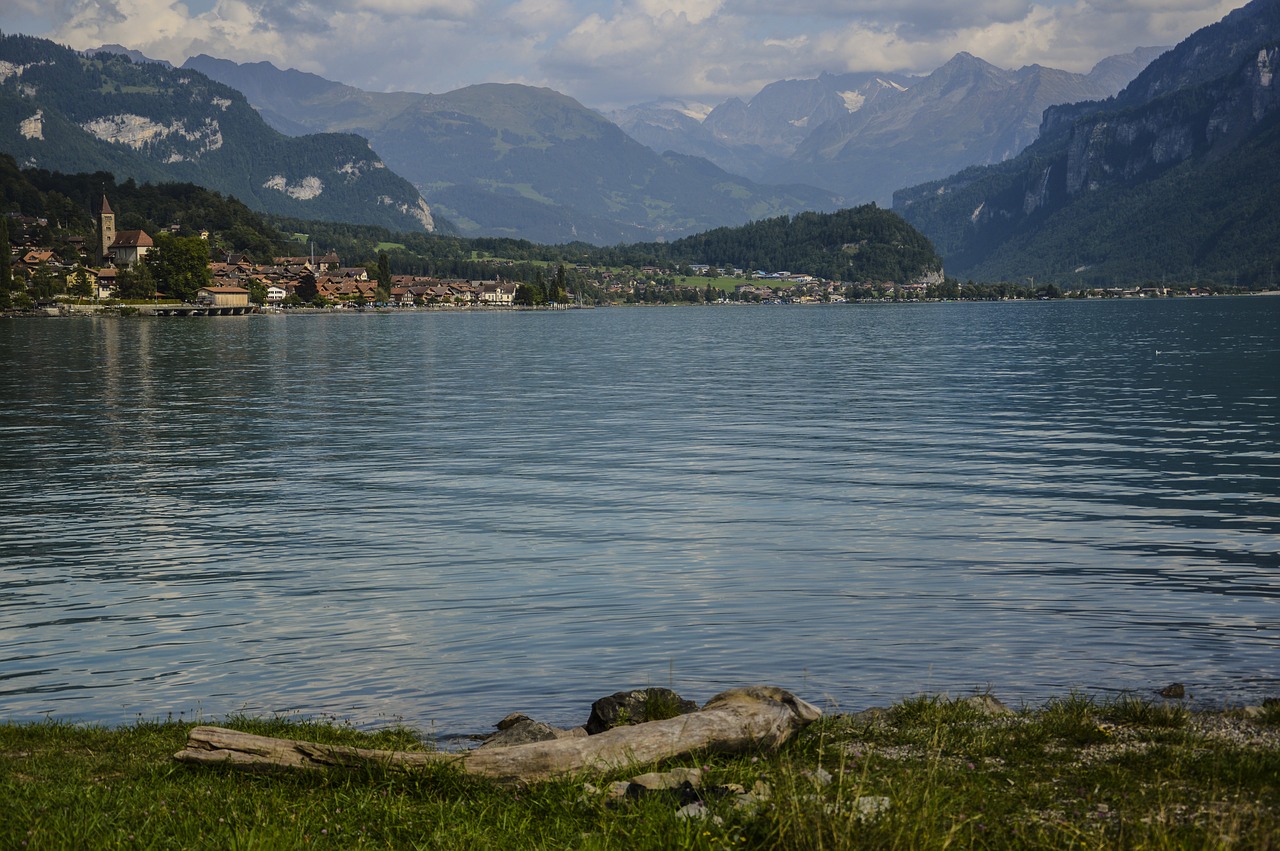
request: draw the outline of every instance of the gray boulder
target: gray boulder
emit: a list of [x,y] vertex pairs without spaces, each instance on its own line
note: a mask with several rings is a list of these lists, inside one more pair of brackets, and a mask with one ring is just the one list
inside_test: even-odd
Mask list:
[[619,692],[595,701],[585,729],[590,736],[615,727],[668,718],[699,711],[696,702],[683,699],[671,689],[655,688]]

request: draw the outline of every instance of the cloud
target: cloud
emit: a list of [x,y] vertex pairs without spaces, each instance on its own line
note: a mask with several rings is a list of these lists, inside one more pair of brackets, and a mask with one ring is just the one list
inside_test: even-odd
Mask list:
[[658,21],[670,18],[682,18],[691,23],[697,24],[706,21],[714,15],[722,6],[721,0],[637,0],[636,9],[651,18]]
[[1242,0],[849,0],[616,0],[604,5],[595,0],[187,0],[5,0],[0,6],[0,29],[46,35],[80,49],[116,42],[177,64],[198,51],[239,61],[268,60],[373,90],[443,91],[478,82],[521,82],[552,87],[593,106],[620,106],[667,96],[715,102],[731,95],[748,97],[773,80],[860,69],[928,73],[962,49],[1006,68],[1034,63],[1083,71],[1105,56],[1144,46],[1176,43],[1191,32],[1221,18]]

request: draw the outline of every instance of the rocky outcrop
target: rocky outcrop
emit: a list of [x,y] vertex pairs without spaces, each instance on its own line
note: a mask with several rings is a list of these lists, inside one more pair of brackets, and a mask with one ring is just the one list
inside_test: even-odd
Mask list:
[[217,121],[207,118],[192,131],[184,121],[174,121],[167,125],[152,120],[143,116],[131,114],[103,115],[85,122],[80,126],[103,141],[124,145],[135,150],[175,137],[190,142],[196,142],[200,153],[221,149],[223,142],[221,131]]
[[[1047,109],[1038,141],[1013,160],[987,167],[966,169],[948,178],[895,192],[893,209],[928,236],[955,274],[1010,277],[1056,273],[1068,251],[1055,242],[1040,248],[1030,247],[1038,229],[1082,198],[1109,191],[1109,198],[1152,183],[1185,164],[1196,170],[1226,160],[1265,130],[1280,107],[1280,88],[1274,72],[1280,56],[1280,6],[1272,0],[1256,0],[1223,21],[1196,34],[1152,63],[1126,90],[1110,100]],[[1117,221],[1113,214],[1103,233],[1131,230],[1147,223]],[[1108,252],[1079,246],[1095,263]],[[1084,260],[1064,267],[1090,268]]]
[[1121,182],[1129,182],[1160,172],[1200,154],[1224,154],[1239,143],[1280,106],[1280,95],[1273,74],[1280,49],[1263,49],[1235,75],[1194,90],[1173,95],[1137,109],[1118,114],[1107,113],[1077,121],[1067,132],[1065,167],[1065,190],[1069,196]]

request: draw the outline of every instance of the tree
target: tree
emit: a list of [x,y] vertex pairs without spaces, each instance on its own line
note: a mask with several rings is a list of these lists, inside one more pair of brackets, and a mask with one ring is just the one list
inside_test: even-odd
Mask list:
[[87,298],[91,296],[93,291],[89,273],[83,266],[78,266],[73,274],[71,288],[71,294],[79,298]]
[[118,270],[116,278],[116,284],[117,296],[123,300],[142,300],[152,298],[155,294],[155,283],[148,264],[140,263],[131,267]]
[[560,264],[557,268],[557,270],[548,289],[547,300],[553,303],[559,303],[567,300],[567,273],[564,265]]
[[513,297],[513,304],[523,306],[533,306],[537,303],[533,287],[527,284],[522,283],[517,285],[516,291]]
[[163,293],[187,301],[194,299],[197,289],[209,284],[211,277],[207,243],[198,236],[182,237],[162,233],[156,238],[154,249],[147,253],[141,265],[145,265],[158,290]]
[[259,280],[254,278],[249,280],[247,287],[250,294],[250,301],[256,304],[263,305],[267,302],[267,287]]
[[31,287],[33,296],[38,302],[51,300],[65,288],[65,281],[61,281],[47,263],[41,262],[35,271]]
[[514,304],[525,306],[534,306],[546,303],[546,286],[542,270],[538,269],[535,274],[535,280],[532,284],[523,283],[518,285],[513,300]]
[[320,298],[316,278],[312,273],[308,272],[300,277],[295,289],[295,293],[297,297],[301,302],[310,304],[317,303]]
[[385,251],[379,253],[376,270],[376,275],[379,288],[389,291],[391,287],[392,279],[389,262],[389,256]]
[[7,216],[0,216],[0,291],[6,296],[13,288],[13,283],[11,261],[11,246],[9,236]]

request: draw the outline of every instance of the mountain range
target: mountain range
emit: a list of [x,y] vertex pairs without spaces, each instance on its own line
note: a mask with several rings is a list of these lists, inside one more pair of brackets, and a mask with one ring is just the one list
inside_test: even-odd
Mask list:
[[996,165],[966,169],[953,176],[899,191],[893,208],[927,234],[946,258],[948,273],[988,280],[1029,278],[1072,285],[1174,278],[1260,286],[1272,283],[1280,258],[1280,86],[1275,79],[1280,57],[1280,0],[1256,0],[1197,32],[1155,61],[1114,98],[1047,109],[1038,139],[1017,157]]
[[[1174,276],[1257,283],[1277,271],[1280,230],[1277,195],[1280,131],[1274,75],[1280,41],[1280,0],[1255,0],[1164,53],[1150,48],[1105,60],[1085,75],[1032,66],[1008,72],[963,52],[926,77],[847,73],[773,83],[747,102],[649,104],[613,116],[642,140],[678,147],[659,154],[601,115],[555,91],[511,84],[482,84],[443,94],[373,93],[265,63],[242,65],[206,56],[189,58],[182,68],[101,52],[83,55],[25,35],[0,37],[0,147],[26,166],[73,171],[103,170],[144,180],[186,180],[233,194],[257,209],[306,218],[345,219],[420,230],[448,215],[465,235],[514,236],[553,244],[578,240],[602,245],[659,240],[810,210],[829,210],[894,190],[894,209],[933,240],[952,276],[1078,284]],[[763,179],[820,182],[767,184]]]
[[716,227],[806,210],[835,210],[844,202],[837,194],[808,186],[765,186],[729,173],[700,157],[671,153],[659,154],[634,140],[603,116],[557,91],[514,84],[479,84],[443,94],[369,92],[294,70],[281,70],[266,62],[240,64],[203,55],[188,59],[183,66],[240,89],[270,124],[284,132],[352,132],[367,137],[389,166],[413,182],[432,206],[453,221],[465,235],[518,236],[546,243],[581,241],[604,244],[677,237]]
[[652,103],[614,112],[609,115],[629,134],[654,148],[707,157],[718,165],[766,183],[804,183],[822,187],[854,201],[875,201],[887,206],[894,190],[953,173],[967,166],[999,162],[1017,154],[1037,137],[1042,114],[1049,106],[1108,97],[1119,91],[1164,48],[1144,48],[1100,61],[1088,75],[1034,65],[1008,71],[963,52],[924,78],[885,73],[825,74],[815,79],[781,81],[768,85],[748,101],[732,98],[712,108],[688,103]]
[[418,191],[371,150],[367,141],[353,134],[315,134],[291,138],[269,127],[238,91],[199,74],[108,52],[81,54],[47,40],[18,35],[0,35],[0,150],[13,156],[21,166],[69,173],[107,171],[124,180],[190,182],[234,196],[255,210],[295,217],[380,225],[398,231],[434,231],[437,222]]

